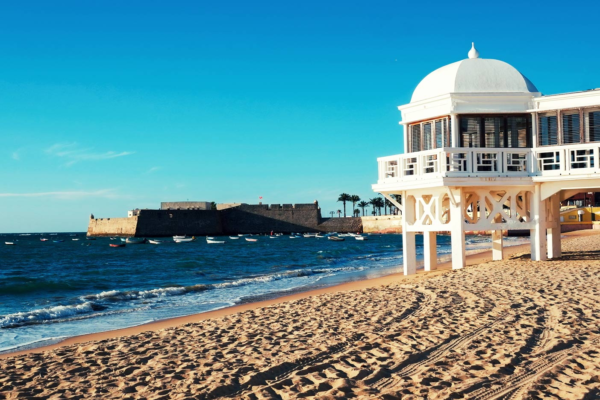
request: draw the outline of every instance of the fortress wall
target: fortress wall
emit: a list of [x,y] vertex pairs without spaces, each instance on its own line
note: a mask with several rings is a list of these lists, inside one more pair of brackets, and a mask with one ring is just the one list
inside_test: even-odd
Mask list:
[[345,233],[350,232],[357,233],[363,231],[363,227],[361,219],[362,218],[348,217],[346,218],[323,218],[318,226],[318,230],[322,232],[332,232]]
[[238,207],[231,208],[220,211],[223,232],[227,234],[250,233],[291,232],[318,232],[317,227],[320,221],[320,211],[317,205],[313,204],[297,208],[292,205],[256,205],[249,205],[243,204]]
[[402,217],[394,215],[385,215],[383,216],[369,216],[361,217],[362,220],[363,230],[366,233],[402,233]]
[[138,222],[138,217],[132,217],[128,218],[104,218],[90,219],[87,234],[89,236],[135,236]]
[[221,225],[218,211],[212,210],[140,210],[139,220],[136,235],[139,237],[154,237],[182,235],[198,236],[201,235],[217,235],[222,233]]

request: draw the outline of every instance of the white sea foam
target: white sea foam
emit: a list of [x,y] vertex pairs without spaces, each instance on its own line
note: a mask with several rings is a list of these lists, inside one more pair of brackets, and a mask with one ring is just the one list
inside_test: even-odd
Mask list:
[[0,317],[0,328],[5,328],[34,323],[40,323],[44,321],[52,320],[71,317],[77,315],[94,312],[94,308],[92,302],[86,302],[81,304],[64,306],[62,305],[30,311],[5,315]]

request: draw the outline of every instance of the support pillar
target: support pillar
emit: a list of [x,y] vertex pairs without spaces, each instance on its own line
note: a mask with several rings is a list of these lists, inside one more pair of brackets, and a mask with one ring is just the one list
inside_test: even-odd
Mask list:
[[414,197],[406,195],[404,191],[402,195],[403,211],[402,225],[403,255],[404,276],[416,273],[416,249],[415,232],[409,232],[409,225],[414,223],[415,219],[415,201]]
[[551,197],[551,198],[546,201],[550,201],[550,207],[552,214],[553,220],[551,224],[552,226],[547,229],[548,254],[548,258],[557,258],[561,256],[561,234],[560,211],[560,192]]
[[423,232],[424,254],[424,270],[427,271],[435,270],[437,267],[437,239],[436,232]]
[[466,266],[465,236],[464,227],[464,216],[463,207],[464,201],[462,188],[452,191],[453,200],[450,201],[450,214],[451,236],[452,262],[452,269],[460,269]]
[[[492,252],[493,260],[496,261],[503,260],[503,232],[500,228],[499,230],[492,230]],[[502,223],[502,217],[496,216],[494,220],[495,223]]]
[[546,215],[546,206],[541,199],[541,187],[539,183],[535,185],[531,207],[531,214],[535,227],[530,230],[531,252],[531,259],[534,261],[543,261],[547,260],[547,248]]

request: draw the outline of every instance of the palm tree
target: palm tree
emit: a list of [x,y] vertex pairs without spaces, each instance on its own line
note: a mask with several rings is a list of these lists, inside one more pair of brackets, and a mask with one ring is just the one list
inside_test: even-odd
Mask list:
[[352,201],[353,210],[356,209],[356,203],[357,203],[362,200],[360,198],[358,195],[351,195],[350,198],[351,203]]
[[379,215],[381,215],[381,208],[383,208],[385,203],[381,197],[378,197],[376,198],[377,202],[377,206]]
[[346,216],[346,202],[348,201],[352,201],[351,197],[350,195],[346,193],[343,193],[339,195],[338,202],[343,202],[344,216],[345,218]]
[[369,205],[369,203],[365,201],[361,201],[358,203],[358,207],[362,208],[362,213],[364,217],[365,215],[365,207],[368,207]]
[[378,210],[378,214],[381,215],[381,209],[384,205],[383,200],[379,197],[377,197],[369,200],[370,203],[373,207],[374,211],[377,210]]
[[332,219],[335,213],[335,211],[331,211],[329,212],[331,216],[331,217]]
[[359,217],[360,215],[360,210],[358,209],[354,209],[354,217]]
[[338,216],[339,219],[341,216],[342,211],[341,210],[337,210]]
[[393,213],[392,211],[394,206],[387,198],[385,199],[384,200],[384,211],[385,215],[389,215],[387,213],[387,208],[389,208],[390,212],[390,214],[394,214]]

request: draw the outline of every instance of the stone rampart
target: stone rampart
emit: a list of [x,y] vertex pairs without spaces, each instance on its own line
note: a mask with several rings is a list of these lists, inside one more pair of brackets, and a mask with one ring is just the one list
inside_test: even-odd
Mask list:
[[382,216],[367,216],[361,217],[362,221],[363,231],[366,233],[402,233],[402,217],[394,215],[384,215]]
[[135,236],[138,222],[138,217],[132,217],[128,218],[104,218],[90,219],[87,234],[89,236]]
[[217,235],[222,233],[221,224],[218,211],[208,210],[140,210],[140,214],[138,220],[136,236],[141,237],[165,237],[179,235],[188,235],[192,236],[209,235]]
[[335,232],[344,233],[351,232],[356,233],[363,232],[363,227],[361,219],[362,218],[348,217],[346,218],[323,218],[318,226],[318,230],[322,232]]
[[250,205],[243,204],[238,206],[220,210],[139,210],[139,215],[127,218],[99,219],[91,219],[87,234],[94,236],[126,236],[149,237],[165,237],[177,235],[192,235],[196,236],[246,233],[295,232],[362,232],[362,222],[360,218],[322,218],[317,204]]
[[301,205],[253,205],[241,204],[243,205],[219,211],[224,234],[251,233],[292,232],[318,232],[318,226],[320,222],[320,211],[316,204]]

